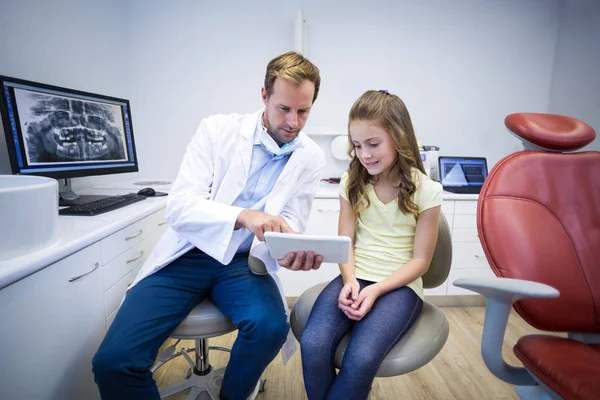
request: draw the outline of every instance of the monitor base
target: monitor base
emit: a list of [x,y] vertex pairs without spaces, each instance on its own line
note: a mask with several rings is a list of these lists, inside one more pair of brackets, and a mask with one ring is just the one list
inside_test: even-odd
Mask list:
[[71,185],[71,179],[69,178],[58,180],[59,186],[59,207],[77,205],[81,204],[85,204],[97,200],[101,200],[110,196],[104,195],[79,195],[72,190]]

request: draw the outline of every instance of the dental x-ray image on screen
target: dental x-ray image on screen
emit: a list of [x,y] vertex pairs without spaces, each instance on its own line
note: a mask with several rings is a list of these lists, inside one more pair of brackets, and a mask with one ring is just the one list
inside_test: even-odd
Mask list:
[[14,92],[18,109],[27,162],[30,166],[58,163],[62,164],[104,161],[127,161],[127,154],[125,144],[125,132],[121,116],[121,109],[118,105],[98,102],[15,88]]
[[0,115],[12,173],[45,176],[57,179],[67,179],[99,175],[135,172],[139,171],[136,153],[130,101],[126,99],[15,78],[0,75]]

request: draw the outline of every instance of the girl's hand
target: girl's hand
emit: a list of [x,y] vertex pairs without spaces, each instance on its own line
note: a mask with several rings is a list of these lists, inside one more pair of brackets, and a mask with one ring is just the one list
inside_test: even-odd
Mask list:
[[364,288],[358,295],[357,300],[353,302],[348,311],[349,312],[344,311],[347,316],[351,319],[356,321],[360,321],[371,309],[373,305],[377,299],[380,295],[379,289],[377,284],[372,284]]
[[351,305],[358,299],[360,288],[358,281],[355,278],[350,281],[344,285],[340,292],[338,299],[338,304],[339,308],[347,314],[346,310],[350,310]]

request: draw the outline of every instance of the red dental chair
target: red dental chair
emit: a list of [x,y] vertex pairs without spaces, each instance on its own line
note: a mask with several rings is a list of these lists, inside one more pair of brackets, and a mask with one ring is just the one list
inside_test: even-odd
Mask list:
[[[485,279],[466,278],[455,281],[454,285],[474,291],[486,296],[486,313],[482,342],[482,355],[487,366],[498,378],[515,385],[521,399],[551,399],[584,400],[600,399],[600,151],[573,152],[592,142],[595,137],[594,129],[582,121],[564,116],[545,114],[519,113],[505,118],[505,126],[524,143],[526,150],[505,157],[490,171],[479,196],[477,217],[478,233],[488,261],[497,278]],[[567,333],[567,337],[534,334],[521,337],[513,351],[525,367],[519,368],[506,364],[502,358],[502,344],[511,307],[530,325],[542,331]]]

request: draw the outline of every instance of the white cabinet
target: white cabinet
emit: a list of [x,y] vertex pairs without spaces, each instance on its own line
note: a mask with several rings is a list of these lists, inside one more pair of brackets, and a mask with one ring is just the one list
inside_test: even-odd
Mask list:
[[105,322],[107,331],[112,322],[128,287],[134,280],[139,270],[157,242],[166,229],[165,210],[162,209],[118,231],[102,240],[102,254],[103,264],[102,268],[103,278]]
[[455,203],[452,230],[453,257],[451,271],[448,279],[448,283],[447,295],[477,295],[474,292],[456,287],[451,283],[458,279],[466,277],[493,277],[494,275],[488,263],[478,237],[476,216],[477,214],[477,200],[457,200]]
[[454,213],[455,201],[451,200],[445,200],[442,202],[442,206],[441,208],[443,213],[446,218],[450,228],[453,226]]
[[100,398],[93,376],[91,361],[116,314],[119,305],[128,286],[134,279],[143,262],[167,227],[164,206],[149,215],[144,214],[143,204],[131,207],[132,223],[103,238],[99,238],[86,247],[0,290],[0,351],[3,366],[0,375],[0,399],[73,400],[91,400]]
[[83,399],[90,400],[100,398],[91,371],[91,360],[105,333],[102,279],[100,266],[101,258],[100,244],[96,243],[28,277],[0,290],[0,352],[3,366],[0,375],[0,399]]

